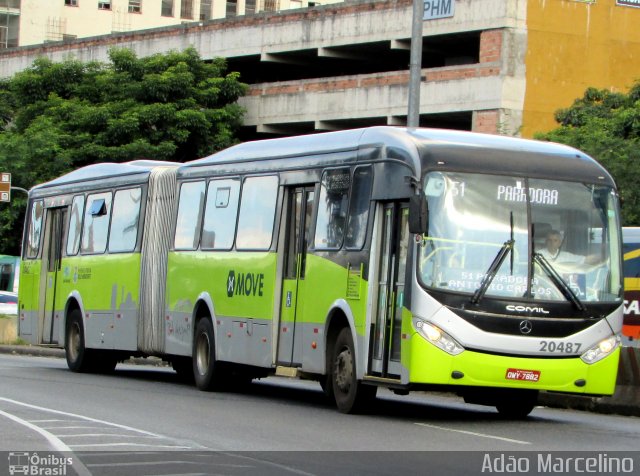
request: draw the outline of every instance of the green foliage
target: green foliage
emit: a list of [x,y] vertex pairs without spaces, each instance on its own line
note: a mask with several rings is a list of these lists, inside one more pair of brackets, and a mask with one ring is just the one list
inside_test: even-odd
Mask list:
[[627,94],[618,93],[590,88],[586,90],[583,97],[575,100],[571,107],[557,111],[554,118],[561,126],[550,132],[536,135],[537,139],[548,140],[567,144],[582,150],[596,159],[609,170],[616,181],[623,202],[622,211],[623,226],[640,226],[640,150],[640,81],[637,81]]
[[[97,162],[123,162],[143,158],[183,162],[205,156],[235,143],[235,134],[241,123],[244,112],[236,100],[247,91],[236,73],[226,73],[226,64],[222,58],[205,63],[193,47],[181,52],[173,51],[144,58],[127,49],[111,49],[108,64],[96,62],[83,63],[72,59],[57,64],[46,58],[38,58],[31,67],[9,79],[0,81],[0,171],[12,172],[13,185],[25,188],[50,180],[71,170]],[[0,204],[0,253],[18,255],[26,196],[14,191],[11,204]]]

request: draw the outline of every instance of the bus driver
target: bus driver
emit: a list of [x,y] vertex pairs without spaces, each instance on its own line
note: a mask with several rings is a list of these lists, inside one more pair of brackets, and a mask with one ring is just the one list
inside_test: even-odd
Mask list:
[[585,263],[585,257],[583,256],[574,254],[560,249],[563,241],[562,234],[556,230],[550,230],[547,234],[545,243],[546,247],[537,252],[542,255],[545,259],[551,263],[574,263],[581,264]]

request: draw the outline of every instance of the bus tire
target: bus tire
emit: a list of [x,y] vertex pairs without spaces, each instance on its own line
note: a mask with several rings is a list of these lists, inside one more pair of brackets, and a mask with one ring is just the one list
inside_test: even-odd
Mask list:
[[506,419],[513,420],[518,420],[525,419],[531,412],[534,408],[534,405],[524,404],[501,404],[496,406],[497,411],[499,412],[500,416]]
[[66,321],[65,338],[65,354],[68,367],[72,372],[88,372],[92,370],[90,353],[85,347],[84,328],[82,322],[82,315],[79,309],[74,309],[69,315]]
[[[106,374],[113,373],[116,367],[118,362],[118,358],[115,351],[106,350],[102,351],[98,351],[95,358],[92,357],[93,365],[93,371]],[[92,353],[93,356],[93,350]]]
[[212,321],[207,317],[199,320],[196,326],[193,347],[193,357],[192,361],[194,378],[197,388],[203,391],[209,391],[221,389],[221,383],[220,381],[222,377],[219,365],[215,360],[215,345]]
[[193,362],[191,358],[187,357],[176,357],[171,361],[172,367],[176,373],[179,381],[189,384],[194,384],[194,379]]
[[496,408],[502,418],[513,420],[521,420],[526,418],[536,406],[537,402],[538,392],[534,391],[513,395],[517,398],[508,399],[504,399],[496,404]]
[[333,347],[333,356],[331,362],[331,387],[338,410],[342,413],[358,413],[366,410],[375,398],[377,387],[363,384],[357,380],[356,361],[353,339],[349,328],[345,327],[340,331]]
[[334,399],[332,379],[332,374],[331,372],[327,375],[322,375],[319,381],[322,390],[325,396],[330,399]]

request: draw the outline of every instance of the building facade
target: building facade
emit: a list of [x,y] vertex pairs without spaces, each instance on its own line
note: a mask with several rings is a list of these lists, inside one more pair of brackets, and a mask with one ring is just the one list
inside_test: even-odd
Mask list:
[[339,0],[137,0],[0,0],[0,48],[32,45],[130,31],[231,17],[265,11],[277,11],[295,8],[304,8],[318,4],[331,3]]
[[[270,12],[78,39],[0,51],[0,77],[6,77],[29,66],[41,54],[57,62],[71,56],[83,61],[106,60],[109,47],[129,47],[141,56],[194,46],[203,58],[226,57],[230,70],[241,72],[241,79],[250,85],[249,94],[240,100],[247,111],[243,139],[385,124],[406,125],[409,74],[408,70],[412,14],[412,0],[366,0],[275,12]],[[420,125],[529,137],[555,127],[554,111],[568,106],[590,86],[625,92],[640,75],[640,0],[426,0],[451,6],[451,16],[423,22],[422,82],[420,88]]]

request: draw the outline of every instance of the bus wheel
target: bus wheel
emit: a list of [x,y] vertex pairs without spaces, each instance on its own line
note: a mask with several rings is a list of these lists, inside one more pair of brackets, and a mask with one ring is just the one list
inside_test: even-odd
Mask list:
[[331,383],[332,389],[338,410],[343,413],[357,413],[364,410],[375,398],[377,387],[365,385],[361,384],[357,379],[353,339],[349,328],[344,328],[340,332],[336,340],[333,353],[331,374],[332,378]]
[[91,364],[90,371],[97,373],[103,373],[105,374],[113,372],[118,362],[117,356],[111,351],[85,351],[85,355],[90,352],[91,354]]
[[536,406],[537,402],[538,392],[533,391],[520,394],[517,394],[517,397],[509,400],[505,399],[496,404],[496,408],[501,416],[506,419],[510,419],[517,420],[526,418]]
[[507,419],[517,420],[526,418],[531,412],[534,408],[534,405],[516,404],[501,404],[496,406],[498,411],[501,416]]
[[82,323],[82,316],[80,310],[76,309],[69,314],[67,319],[66,326],[65,353],[68,367],[72,372],[86,372],[91,370],[90,365],[88,352],[85,347],[84,330]]
[[219,388],[221,375],[215,360],[213,324],[209,318],[203,318],[198,321],[195,334],[193,348],[193,373],[195,382],[198,389],[205,391],[211,391]]
[[171,361],[172,367],[175,371],[179,380],[184,383],[193,384],[194,382],[194,376],[192,359],[188,357],[176,357]]
[[319,382],[324,395],[330,399],[334,399],[332,380],[332,375],[330,372],[329,375],[325,375],[321,376]]

